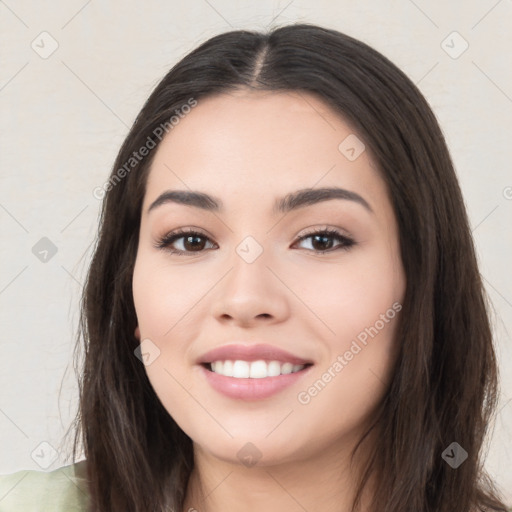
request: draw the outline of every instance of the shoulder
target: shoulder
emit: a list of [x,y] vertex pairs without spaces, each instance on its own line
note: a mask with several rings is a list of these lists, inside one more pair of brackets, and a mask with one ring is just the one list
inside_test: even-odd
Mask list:
[[5,475],[0,475],[0,512],[12,512],[16,511],[35,512],[51,510],[53,512],[83,512],[87,510],[88,496],[86,470],[86,461],[82,461],[47,472],[34,470],[23,470]]

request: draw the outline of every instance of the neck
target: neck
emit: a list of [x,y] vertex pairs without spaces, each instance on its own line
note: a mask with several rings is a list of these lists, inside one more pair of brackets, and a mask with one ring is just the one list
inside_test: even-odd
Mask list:
[[[183,512],[224,512],[228,510],[250,512],[265,510],[265,512],[300,512],[318,510],[325,512],[350,512],[356,492],[357,478],[360,467],[354,460],[351,464],[350,449],[355,445],[346,443],[335,447],[331,446],[313,458],[303,459],[298,458],[292,461],[279,464],[257,465],[249,467],[220,459],[194,445],[194,468],[190,477]],[[372,479],[361,496],[362,511],[367,509],[372,485]],[[361,455],[366,446],[361,446],[356,455]]]

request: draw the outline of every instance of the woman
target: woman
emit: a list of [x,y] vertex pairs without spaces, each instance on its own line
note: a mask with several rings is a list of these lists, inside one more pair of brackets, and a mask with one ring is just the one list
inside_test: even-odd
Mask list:
[[446,144],[434,115],[419,91],[401,71],[372,48],[339,32],[307,24],[283,26],[267,34],[237,30],[211,38],[179,62],[158,85],[139,114],[120,151],[109,180],[93,193],[104,200],[98,241],[84,292],[81,329],[85,350],[73,460],[81,440],[87,460],[65,469],[75,507],[98,511],[332,510],[469,512],[507,509],[481,467],[480,450],[497,401],[497,369],[483,290],[463,201]]

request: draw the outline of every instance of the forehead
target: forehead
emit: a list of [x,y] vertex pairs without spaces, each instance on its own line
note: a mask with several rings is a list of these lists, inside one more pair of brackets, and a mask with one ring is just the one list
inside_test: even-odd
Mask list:
[[363,194],[369,201],[378,202],[385,193],[384,185],[367,152],[363,151],[354,160],[353,153],[346,153],[348,145],[360,153],[363,143],[346,121],[316,96],[302,92],[236,91],[199,100],[197,105],[176,124],[158,146],[149,173],[144,204],[145,209],[162,191],[171,189],[207,191],[215,196],[224,198],[226,206],[244,197],[245,205],[250,197],[261,205],[263,200],[273,204],[273,198],[301,188],[338,186]]

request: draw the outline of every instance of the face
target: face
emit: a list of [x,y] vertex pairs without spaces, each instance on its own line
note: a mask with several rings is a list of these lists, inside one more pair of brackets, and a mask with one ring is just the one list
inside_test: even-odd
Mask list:
[[[361,430],[382,398],[389,383],[398,343],[394,338],[406,284],[399,253],[397,225],[384,182],[351,127],[316,96],[291,92],[236,92],[203,99],[159,144],[149,173],[141,217],[139,244],[133,278],[133,294],[143,351],[148,354],[144,369],[163,406],[202,452],[225,461],[244,462],[248,456],[262,465],[304,459],[341,445]],[[191,192],[209,195],[193,198]]]

